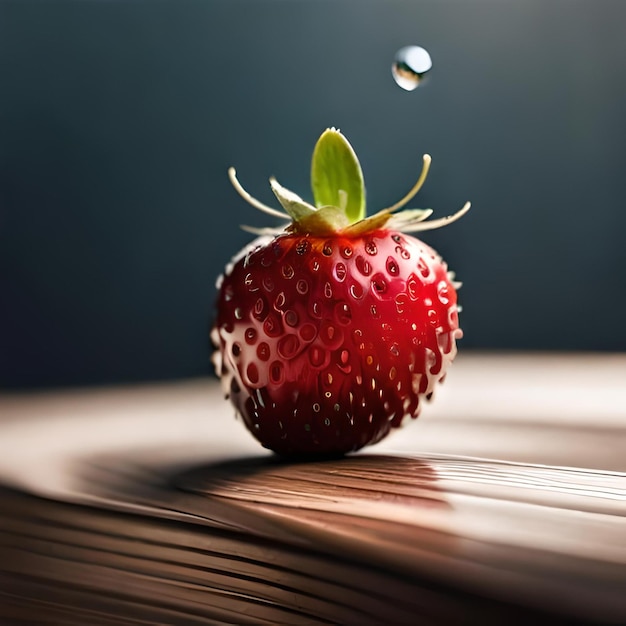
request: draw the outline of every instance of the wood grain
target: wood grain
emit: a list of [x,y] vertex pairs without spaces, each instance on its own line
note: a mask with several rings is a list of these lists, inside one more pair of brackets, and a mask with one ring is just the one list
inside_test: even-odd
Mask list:
[[[435,403],[421,417],[378,446],[340,460],[284,464],[257,446],[221,399],[216,382],[207,380],[114,389],[71,390],[0,397],[0,615],[0,623],[110,624],[311,623],[379,624],[384,623],[430,624],[563,622],[626,623],[626,356],[469,355],[460,357]],[[495,382],[491,397],[483,381]]]

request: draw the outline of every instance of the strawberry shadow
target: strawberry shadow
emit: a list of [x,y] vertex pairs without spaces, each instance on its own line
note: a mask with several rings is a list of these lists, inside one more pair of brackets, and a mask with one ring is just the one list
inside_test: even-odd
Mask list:
[[417,457],[364,453],[336,457],[295,459],[266,454],[204,462],[200,459],[185,459],[183,453],[173,460],[153,450],[148,453],[122,456],[107,454],[81,459],[73,469],[75,489],[92,497],[111,499],[135,505],[144,505],[181,510],[188,506],[195,506],[201,499],[231,503],[237,505],[309,506],[315,503],[338,501],[356,507],[373,502],[402,504],[409,507],[451,508],[433,464]]
[[413,457],[370,454],[356,454],[345,456],[295,459],[276,456],[257,456],[227,460],[188,468],[170,475],[167,480],[172,489],[199,493],[219,495],[224,498],[232,497],[243,498],[244,489],[251,501],[257,501],[271,494],[272,500],[278,502],[284,493],[305,499],[322,494],[337,497],[376,500],[386,500],[424,502],[447,504],[440,486],[436,470],[428,461]]

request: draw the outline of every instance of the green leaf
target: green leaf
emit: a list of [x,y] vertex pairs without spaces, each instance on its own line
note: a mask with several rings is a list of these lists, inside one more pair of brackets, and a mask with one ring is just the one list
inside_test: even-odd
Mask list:
[[329,205],[342,209],[351,224],[365,218],[365,190],[363,176],[359,161],[351,145],[338,130],[332,128],[326,130],[320,137],[314,149],[311,168],[311,184],[315,203],[318,208]]
[[294,221],[297,222],[306,217],[317,212],[316,208],[306,202],[296,194],[288,189],[279,184],[275,178],[270,178],[270,185],[273,192],[285,210]]
[[312,214],[304,217],[295,225],[296,231],[300,230],[320,236],[329,236],[341,231],[349,225],[346,215],[342,210],[334,206],[330,205],[321,207]]

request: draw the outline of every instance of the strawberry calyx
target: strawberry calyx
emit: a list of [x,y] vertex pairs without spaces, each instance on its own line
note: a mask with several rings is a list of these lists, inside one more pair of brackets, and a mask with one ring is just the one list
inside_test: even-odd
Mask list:
[[393,205],[370,216],[366,216],[365,186],[360,163],[351,145],[338,129],[329,128],[322,133],[314,148],[311,167],[311,184],[315,205],[308,203],[295,193],[281,185],[274,177],[269,178],[271,189],[285,212],[267,206],[252,196],[239,184],[234,167],[229,168],[229,177],[236,191],[254,207],[272,216],[290,220],[288,224],[278,228],[265,228],[261,229],[245,226],[244,229],[259,234],[276,234],[284,231],[317,236],[341,235],[348,237],[357,237],[384,227],[408,233],[438,228],[459,219],[470,209],[469,201],[455,214],[435,220],[425,221],[432,213],[431,209],[407,209],[400,211],[417,193],[426,179],[432,158],[427,153],[423,157],[423,167],[418,180],[405,196]]

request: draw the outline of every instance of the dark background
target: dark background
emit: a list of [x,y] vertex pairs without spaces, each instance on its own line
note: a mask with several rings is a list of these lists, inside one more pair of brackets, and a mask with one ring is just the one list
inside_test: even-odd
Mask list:
[[[418,176],[423,152],[433,154],[432,174],[414,206],[431,207],[442,217],[471,199],[474,208],[461,222],[422,237],[443,254],[462,281],[462,349],[625,350],[626,190],[626,4],[619,0],[421,1],[252,1],[216,0],[37,2],[0,2],[0,387],[14,388],[173,378],[209,373],[207,329],[213,305],[215,277],[232,254],[251,237],[237,229],[240,223],[267,225],[269,220],[246,205],[229,186],[225,170],[233,163],[246,187],[263,201],[274,203],[266,179],[274,173],[282,183],[309,199],[309,159],[315,141],[325,126],[339,126],[354,146],[364,167],[370,212],[401,197]],[[391,79],[390,65],[396,49],[415,42],[430,51],[434,65],[429,82],[412,93],[403,92]]]

